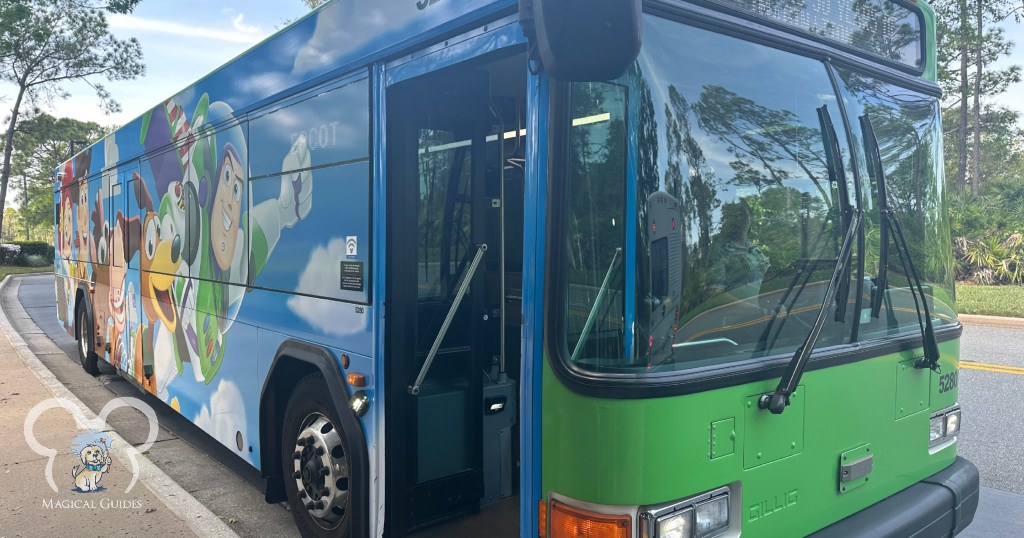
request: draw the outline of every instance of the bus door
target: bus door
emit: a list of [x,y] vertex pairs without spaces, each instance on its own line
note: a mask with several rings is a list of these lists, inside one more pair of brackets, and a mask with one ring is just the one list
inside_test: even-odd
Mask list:
[[486,220],[491,203],[483,191],[486,172],[486,138],[490,124],[487,73],[470,70],[421,76],[394,86],[388,92],[388,284],[387,373],[389,377],[388,424],[388,493],[392,497],[387,516],[392,535],[478,510],[483,491],[482,432],[482,374],[493,354],[483,336],[493,324],[484,294],[486,258],[497,252],[497,245],[487,245]]

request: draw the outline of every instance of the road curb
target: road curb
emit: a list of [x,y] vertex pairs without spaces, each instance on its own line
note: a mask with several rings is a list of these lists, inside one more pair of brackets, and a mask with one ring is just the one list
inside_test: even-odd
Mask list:
[[[173,513],[188,525],[200,536],[222,538],[238,538],[237,534],[223,521],[144,456],[140,454],[134,457],[139,466],[139,481],[148,489]],[[40,381],[43,386],[55,397],[67,400],[78,408],[82,415],[91,419],[97,416],[83,402],[60,382],[52,373],[35,355],[11,323],[5,308],[0,303],[0,330],[6,337],[24,364]],[[0,282],[0,298],[6,293],[8,283],[14,278],[21,278],[15,275],[9,275]],[[124,467],[131,468],[131,462],[127,455],[114,451],[114,455]],[[107,433],[113,441],[126,445],[130,445],[114,430]],[[28,317],[23,309],[12,314]],[[21,309],[20,304],[13,309]]]
[[959,314],[958,318],[962,324],[967,325],[983,326],[1003,328],[1024,329],[1024,318],[1020,318],[996,316],[973,315],[965,314]]

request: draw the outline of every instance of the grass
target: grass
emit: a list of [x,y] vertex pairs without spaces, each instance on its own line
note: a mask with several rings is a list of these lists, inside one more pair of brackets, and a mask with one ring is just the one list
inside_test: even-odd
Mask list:
[[1015,317],[1024,317],[1024,286],[1005,285],[999,286],[990,286],[956,283],[956,295],[958,312],[962,314],[970,314]]
[[53,266],[37,267],[9,266],[0,265],[0,280],[1,280],[10,274],[44,273],[53,273]]

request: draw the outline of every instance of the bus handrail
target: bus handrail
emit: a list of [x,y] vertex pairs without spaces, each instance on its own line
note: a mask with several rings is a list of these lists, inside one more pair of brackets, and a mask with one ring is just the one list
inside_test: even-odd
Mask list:
[[477,251],[470,265],[466,270],[460,282],[456,295],[437,336],[419,373],[413,385],[407,388],[409,395],[419,396],[421,386],[435,358],[441,344],[473,278],[478,267],[479,263],[487,249],[486,243],[482,243],[478,247]]

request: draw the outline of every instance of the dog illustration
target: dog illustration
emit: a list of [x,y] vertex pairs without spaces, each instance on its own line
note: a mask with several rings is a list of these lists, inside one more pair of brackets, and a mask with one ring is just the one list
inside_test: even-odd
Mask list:
[[[135,377],[149,393],[157,394],[157,371],[166,372],[165,368],[156,368],[153,345],[157,332],[157,321],[173,334],[178,321],[177,304],[173,294],[173,285],[181,263],[182,242],[169,216],[162,216],[156,211],[153,200],[142,177],[136,172],[132,180],[137,206],[144,214],[129,232],[130,249],[138,248],[141,253],[139,265],[140,272],[141,300],[148,323],[136,328]],[[134,255],[134,250],[130,250],[125,259],[131,259]]]
[[93,492],[99,489],[99,483],[103,475],[108,472],[111,463],[111,459],[105,450],[98,445],[91,444],[84,447],[79,454],[84,467],[77,465],[72,469],[72,476],[78,491],[83,492]]

